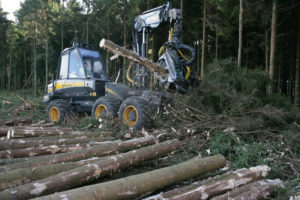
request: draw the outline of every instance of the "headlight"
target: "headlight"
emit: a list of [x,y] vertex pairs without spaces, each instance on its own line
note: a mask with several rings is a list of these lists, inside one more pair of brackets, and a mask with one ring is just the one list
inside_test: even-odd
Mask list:
[[43,101],[41,102],[45,103],[49,102],[50,98],[49,95],[45,95],[44,97],[43,95]]

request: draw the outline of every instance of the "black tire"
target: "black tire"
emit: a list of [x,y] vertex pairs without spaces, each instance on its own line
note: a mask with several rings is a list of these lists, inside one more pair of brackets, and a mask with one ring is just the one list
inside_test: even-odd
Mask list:
[[47,118],[52,122],[57,123],[61,123],[64,119],[67,114],[71,111],[71,107],[69,103],[65,100],[59,99],[51,101],[48,105],[46,110]]
[[121,102],[121,101],[116,98],[105,96],[103,96],[96,100],[96,101],[93,106],[92,110],[92,114],[93,118],[97,119],[102,118],[115,118],[118,116],[118,112]]
[[127,125],[128,126],[133,128],[139,130],[145,127],[146,128],[150,127],[151,122],[150,113],[150,107],[148,103],[140,98],[136,96],[132,96],[123,101],[123,102],[120,107],[119,112],[120,117],[122,121],[126,123]]

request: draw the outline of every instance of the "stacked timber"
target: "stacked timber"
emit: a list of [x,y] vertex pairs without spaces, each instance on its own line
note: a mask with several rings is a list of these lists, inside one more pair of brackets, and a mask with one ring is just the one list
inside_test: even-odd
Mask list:
[[[163,157],[168,157],[181,149],[181,142],[176,139],[159,142],[152,136],[137,138],[125,141],[117,140],[108,132],[96,133],[87,133],[74,131],[68,128],[58,128],[51,125],[43,126],[37,125],[31,126],[10,126],[0,127],[0,136],[4,136],[0,143],[0,199],[30,199],[34,198],[41,199],[83,199],[131,199],[160,200],[172,199],[176,200],[211,199],[217,200],[234,199],[266,199],[279,187],[284,187],[281,180],[266,180],[270,168],[266,165],[226,172],[220,169],[217,173],[221,175],[202,180],[201,176],[205,174],[219,169],[225,166],[226,160],[221,154],[204,158],[196,157],[178,164],[145,172],[135,175],[125,176],[119,173],[122,169],[127,171],[143,166],[139,164]],[[108,177],[116,173],[122,178],[112,180]],[[191,179],[200,181],[187,185]]]

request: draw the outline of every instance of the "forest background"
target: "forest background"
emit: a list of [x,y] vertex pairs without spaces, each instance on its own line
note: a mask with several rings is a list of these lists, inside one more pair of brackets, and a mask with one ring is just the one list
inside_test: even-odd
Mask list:
[[[183,9],[183,42],[197,49],[197,62],[193,68],[203,77],[207,66],[215,59],[224,59],[230,58],[240,66],[250,69],[260,69],[266,71],[274,82],[269,92],[286,94],[295,105],[299,103],[300,17],[300,2],[295,0],[225,0],[202,0],[196,1],[172,0],[173,7]],[[130,49],[132,45],[132,26],[135,17],[144,11],[167,2],[160,0],[84,0],[80,2],[75,0],[26,0],[20,5],[20,9],[15,12],[16,22],[10,21],[0,5],[0,89],[18,90],[28,87],[32,87],[35,94],[48,83],[51,78],[51,74],[56,74],[60,52],[65,48],[70,47],[74,41],[80,41],[98,46],[100,39],[105,38]],[[148,57],[155,61],[158,59],[158,49],[167,40],[168,26],[166,25],[156,30],[147,37]],[[108,53],[102,51],[108,68],[109,75],[113,80],[120,69],[122,75],[120,81],[126,83],[125,73],[129,63],[120,58],[110,62]]]

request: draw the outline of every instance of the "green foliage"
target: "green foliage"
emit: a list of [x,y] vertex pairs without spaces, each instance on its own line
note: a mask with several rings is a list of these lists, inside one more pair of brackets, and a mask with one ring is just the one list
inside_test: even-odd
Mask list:
[[94,128],[99,126],[99,121],[94,118],[87,116],[83,117],[75,117],[69,119],[69,121],[67,117],[66,124],[67,125],[71,124],[70,123],[74,124],[74,127],[77,129],[94,129]]

